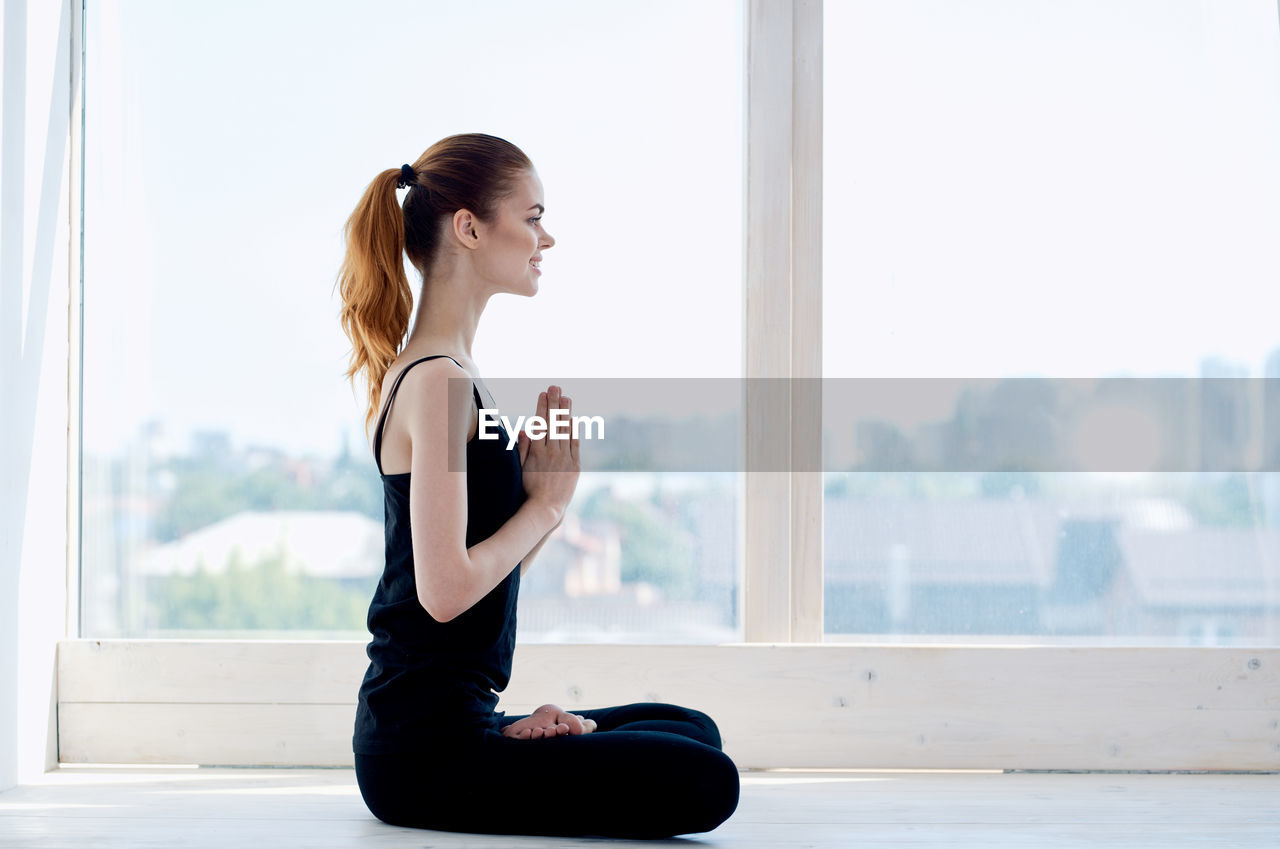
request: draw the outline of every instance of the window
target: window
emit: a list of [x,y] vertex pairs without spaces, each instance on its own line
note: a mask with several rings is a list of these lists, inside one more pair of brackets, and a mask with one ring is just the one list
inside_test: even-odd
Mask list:
[[[101,637],[217,636],[363,638],[366,608],[382,566],[382,494],[364,435],[362,402],[343,380],[347,351],[333,285],[342,251],[341,227],[369,180],[450,133],[480,130],[511,139],[533,158],[547,193],[546,227],[557,238],[536,300],[491,300],[472,352],[501,403],[501,378],[539,378],[573,389],[573,377],[738,377],[741,373],[741,10],[735,2],[487,4],[481,17],[469,6],[410,2],[184,4],[90,0],[86,13],[82,634]],[[584,473],[563,531],[542,549],[521,593],[522,640],[721,642],[738,638],[738,487],[732,479]],[[483,20],[486,50],[475,53],[473,33]]]
[[[1214,430],[1228,448],[1252,444],[1264,467],[1277,468],[1280,335],[1266,305],[1280,266],[1272,246],[1280,219],[1279,29],[1274,3],[895,2],[825,4],[824,372],[829,387],[824,409],[860,390],[853,378],[888,378],[921,406],[879,419],[827,418],[828,449],[861,460],[827,467],[824,530],[825,639],[1164,645],[1275,645],[1280,635],[1280,475],[1234,471],[1233,458],[1213,454]],[[1180,391],[1201,392],[1202,403],[1178,420],[1198,429],[1182,438],[1191,460],[1149,474],[1103,463],[1032,474],[994,464],[970,470],[916,471],[933,443],[955,443],[976,432],[989,444],[1029,441],[1033,452],[1070,437],[1069,378],[1163,378]],[[1122,422],[1099,420],[1094,446],[1140,433]],[[920,378],[956,379],[924,390]],[[1126,460],[1150,446],[1139,441]]]
[[[613,337],[586,361],[581,375],[588,378],[620,374],[618,363],[605,358],[632,349],[648,359],[643,375],[809,377],[821,371],[830,379],[825,397],[795,391],[780,417],[793,459],[818,445],[832,453],[870,450],[885,474],[827,463],[825,515],[822,474],[744,475],[745,487],[702,505],[723,517],[742,506],[744,545],[731,553],[743,609],[732,621],[748,641],[762,644],[728,646],[528,646],[532,658],[502,697],[505,710],[528,707],[561,692],[584,707],[613,698],[651,701],[678,691],[704,703],[751,748],[742,762],[762,766],[964,767],[1041,769],[1265,769],[1265,707],[1275,640],[1274,476],[1191,473],[1142,478],[1080,474],[1071,470],[1033,477],[1014,469],[982,468],[979,473],[902,473],[903,449],[911,449],[922,436],[891,420],[853,430],[854,419],[828,421],[824,440],[792,437],[811,433],[817,407],[830,414],[841,391],[831,381],[943,376],[998,385],[1019,377],[1048,381],[1123,373],[1198,380],[1200,375],[1255,374],[1275,346],[1247,331],[1262,305],[1248,284],[1275,271],[1243,250],[1256,235],[1274,229],[1274,174],[1258,152],[1274,148],[1274,98],[1261,100],[1250,85],[1270,70],[1229,71],[1238,62],[1270,61],[1277,32],[1273,11],[1258,4],[1236,6],[1248,19],[1197,6],[1145,3],[1094,9],[1092,41],[1069,43],[1101,48],[1099,32],[1126,40],[1125,20],[1140,20],[1142,39],[1170,38],[1187,16],[1202,15],[1202,41],[1166,45],[1189,62],[1224,38],[1233,48],[1205,60],[1206,77],[1183,82],[1178,98],[1204,104],[1212,91],[1217,135],[1199,142],[1201,154],[1226,149],[1256,166],[1246,185],[1222,179],[1228,157],[1201,157],[1202,171],[1182,169],[1177,178],[1217,192],[1217,210],[1185,209],[1202,226],[1159,241],[1144,218],[1122,221],[1129,230],[1114,234],[1105,217],[1117,208],[1142,211],[1132,185],[1140,178],[1170,206],[1187,187],[1163,183],[1146,159],[1137,164],[1131,148],[1142,122],[1130,115],[1109,116],[1112,144],[1134,167],[1106,187],[1105,197],[1065,231],[1056,207],[1043,207],[1003,224],[1023,228],[1004,253],[988,249],[997,242],[974,230],[966,239],[952,235],[959,224],[1001,220],[999,204],[978,214],[961,190],[975,183],[1001,199],[1036,200],[1055,191],[1068,199],[1086,195],[1087,184],[1019,186],[992,181],[1004,176],[1005,159],[1033,156],[1031,141],[1056,139],[1040,123],[1020,127],[1023,145],[1005,145],[1006,157],[983,159],[983,123],[970,116],[927,145],[875,122],[902,125],[909,108],[930,102],[924,59],[871,89],[865,69],[841,72],[863,32],[902,50],[937,29],[962,30],[950,5],[815,3],[789,0],[749,0],[740,9],[726,5],[715,25],[648,5],[634,20],[593,6],[559,18],[560,9],[541,7],[522,32],[571,30],[593,57],[592,74],[620,73],[596,37],[606,30],[642,33],[655,20],[664,44],[686,44],[688,49],[646,50],[645,56],[704,57],[735,20],[744,52],[721,79],[714,59],[679,85],[708,87],[695,108],[672,86],[628,117],[632,133],[675,107],[690,108],[679,127],[700,126],[703,136],[687,133],[677,145],[694,151],[677,177],[633,153],[610,177],[643,185],[643,197],[669,182],[686,207],[712,211],[699,220],[699,237],[727,228],[710,249],[675,262],[692,271],[673,295],[648,268],[629,263],[635,244],[657,241],[663,249],[679,249],[647,213],[649,231],[636,233],[605,224],[623,187],[608,187],[608,203],[591,201],[607,180],[574,187],[568,177],[601,146],[599,133],[566,148],[563,126],[581,127],[588,112],[609,141],[621,136],[624,106],[604,96],[591,111],[536,101],[539,115],[508,108],[486,129],[517,138],[538,163],[553,203],[547,220],[560,240],[561,289],[547,287],[535,303],[494,302],[487,327],[521,331],[531,308],[564,311],[566,302],[595,296],[604,267],[630,284],[608,290],[651,293],[623,302],[629,322],[588,322],[579,335],[545,338],[515,354],[498,355],[510,333],[476,341],[487,376],[537,378],[562,369],[564,348],[608,328]],[[273,636],[293,637],[246,652],[233,641],[67,640],[58,653],[62,682],[96,681],[90,670],[112,669],[111,679],[128,687],[59,687],[59,736],[63,751],[85,761],[112,761],[145,752],[155,760],[223,762],[232,737],[248,758],[287,748],[291,757],[325,765],[349,764],[349,702],[360,670],[362,631],[320,629],[314,616],[293,628],[158,629],[148,619],[146,575],[133,566],[158,545],[154,531],[163,500],[180,491],[179,477],[205,454],[230,456],[248,477],[272,464],[271,446],[260,434],[237,431],[236,406],[284,410],[294,420],[299,402],[272,393],[295,393],[320,420],[328,408],[337,447],[320,448],[359,465],[362,451],[358,402],[340,381],[345,346],[335,322],[336,303],[320,307],[313,293],[330,288],[340,248],[337,228],[370,175],[364,158],[394,164],[455,126],[424,131],[431,114],[404,107],[403,73],[384,92],[356,91],[333,70],[328,44],[356,45],[382,60],[386,53],[413,55],[415,80],[422,65],[434,61],[416,43],[406,43],[405,16],[417,11],[387,4],[371,12],[308,6],[285,27],[267,11],[224,5],[217,14],[250,21],[257,35],[240,34],[197,16],[209,11],[178,13],[158,6],[90,4],[88,208],[85,210],[84,632],[100,636]],[[260,344],[251,314],[235,327],[249,330],[229,340],[209,329],[226,322],[216,316],[217,299],[249,273],[219,252],[224,245],[268,241],[271,248],[251,278],[260,283],[235,302],[290,315],[293,340],[270,359],[272,370],[240,369],[237,380],[218,385],[216,368],[197,375],[201,399],[176,394],[170,354],[174,325],[155,320],[176,279],[202,295],[200,319],[180,325],[193,352]],[[186,174],[194,148],[177,143],[203,139],[202,132],[222,144],[220,153],[253,146],[256,154],[235,165],[204,154],[200,166],[208,171],[205,192],[232,195],[231,180],[252,172],[253,202],[241,202],[239,219],[217,218],[193,204],[180,239],[214,247],[199,254],[172,250],[174,236],[157,234],[180,218],[164,204],[184,195],[167,182],[174,173]],[[195,107],[180,98],[173,103],[140,95],[140,70],[123,71],[138,56],[166,49],[154,29],[131,27],[150,14],[164,34],[207,32],[215,50],[189,39],[180,55],[170,50],[166,70],[186,76],[182,91],[211,105],[199,129],[175,134],[176,118]],[[281,133],[243,140],[245,127],[283,128],[316,144],[337,130],[318,116],[349,113],[386,122],[375,138],[345,141],[341,156],[319,156],[275,140]],[[778,747],[774,719],[752,707],[751,696],[777,683],[810,693],[787,727],[825,728],[808,745]],[[1179,568],[1147,573],[1145,589],[1130,580],[1123,531],[1133,523],[1168,531],[1144,540],[1182,556],[1178,548],[1200,546]],[[213,63],[210,52],[244,58],[248,45],[270,43],[288,72],[259,72],[252,87],[207,79],[200,85],[193,71]],[[986,62],[989,94],[1008,96],[1008,80],[1021,76],[1043,98],[1045,72],[1036,72],[1045,44],[1030,38],[1026,70],[1001,61],[999,49],[972,49],[958,81]],[[1024,21],[1061,21],[1077,4],[997,6],[963,3],[970,29],[1004,23],[1016,8]],[[1230,441],[1232,415],[1247,414],[1249,434],[1271,434],[1264,412],[1271,407],[1206,394],[1203,406]],[[1036,565],[1037,593],[999,584],[997,568],[1023,575],[1026,538],[1051,539],[1053,548]],[[1179,318],[1177,287],[1151,288],[1147,282],[1191,267],[1195,294],[1222,296]],[[1008,292],[1008,253],[1026,243],[1041,249],[1029,259],[1055,258],[1016,278],[1040,285]],[[285,91],[280,76],[313,67],[317,82],[293,99],[277,94],[274,105],[253,110],[251,94]],[[1090,514],[1067,502],[1071,515],[1045,517],[1034,509],[1049,493],[1078,495],[1106,508]],[[200,751],[154,732],[155,722],[189,723],[212,729]],[[166,132],[141,148],[142,103],[176,116]],[[259,672],[205,688],[206,672],[248,656]],[[1214,601],[1239,595],[1238,582],[1248,581],[1264,626]],[[284,563],[253,573],[272,593],[299,592]],[[604,259],[587,264],[565,233],[588,234],[609,247]],[[925,581],[926,567],[972,567],[964,593],[953,592],[958,581]],[[659,617],[647,616],[648,639],[715,640],[711,616],[700,636],[653,628]],[[834,643],[862,639],[893,643],[935,638],[964,644],[907,649]],[[588,617],[532,635],[536,640],[578,640]],[[708,117],[723,137],[690,120],[735,110],[738,94],[745,94],[740,127]],[[980,641],[1102,643],[1085,650],[1045,646],[975,646]],[[484,124],[491,99],[451,102],[452,113],[475,115]],[[683,481],[664,479],[653,509],[684,497]],[[1154,597],[1184,598],[1190,586],[1204,603],[1161,611]],[[858,515],[832,508],[861,498],[894,509]],[[1187,345],[1152,345],[1161,322],[1174,324]],[[1190,492],[1189,498],[1156,498],[1135,490],[1153,483]],[[237,719],[247,704],[260,716],[259,731],[247,739]],[[145,180],[142,167],[187,150],[187,158]],[[819,313],[819,239],[825,229],[825,312]],[[548,73],[560,91],[589,82],[578,72]],[[117,92],[114,113],[93,114],[94,97],[104,90]],[[929,253],[947,274],[926,287],[920,275]],[[333,490],[356,505],[368,491],[357,479]],[[592,677],[606,688],[582,688],[577,676],[593,668],[624,672]],[[1236,535],[1191,537],[1184,530],[1196,521]],[[1172,72],[1156,64],[1138,93],[1159,93],[1160,75]],[[1168,263],[1169,250],[1184,260],[1201,246],[1186,233],[1209,240],[1198,262]],[[1067,275],[1091,259],[1103,265],[1048,285],[1066,262]],[[646,84],[627,88],[613,79],[618,101],[640,97]],[[1100,153],[1102,140],[1071,153],[1066,165]],[[1064,165],[1031,161],[1042,184]],[[323,25],[344,14],[342,37],[325,39]],[[938,562],[933,551],[960,547],[968,559]],[[1077,123],[1058,128],[1080,143],[1093,139]],[[1181,650],[1127,648],[1124,643],[1181,643]],[[296,729],[321,746],[298,756]],[[320,376],[306,393],[290,382],[297,374]],[[103,716],[133,736],[99,734]],[[867,147],[882,131],[880,155],[870,171]],[[907,178],[918,171],[934,181],[904,192]],[[1100,306],[1092,274],[1112,281]],[[302,281],[307,298],[283,291],[281,281]],[[841,596],[842,576],[871,576]],[[1116,85],[1134,91],[1136,60]],[[315,186],[310,176],[317,171],[346,187]],[[747,419],[747,437],[778,424]],[[304,638],[324,634],[354,639],[331,645]],[[1040,308],[1045,293],[1078,299]],[[1253,116],[1263,121],[1256,137],[1240,131]],[[826,56],[826,118],[823,122],[821,64]],[[1189,112],[1181,129],[1211,126]],[[910,16],[911,26],[890,26],[897,9]],[[955,404],[925,413],[945,423]],[[725,257],[744,255],[743,268],[726,269]],[[741,167],[740,181],[709,182]],[[298,685],[323,680],[328,696]],[[1078,77],[1094,66],[1071,56]],[[694,339],[703,359],[691,368],[690,351]],[[930,307],[927,315],[904,310],[908,302]],[[1002,503],[1000,522],[989,521],[992,503]],[[183,675],[157,677],[156,668],[182,669]],[[1051,250],[1092,237],[1065,255]],[[663,145],[671,129],[655,131],[652,144]],[[830,228],[810,226],[822,221],[820,187]],[[486,64],[485,85],[503,77]],[[598,632],[597,637],[619,643],[626,635]],[[1152,148],[1157,159],[1173,155],[1169,146]],[[703,198],[690,193],[689,186],[711,186]],[[1068,73],[1056,93],[1080,82]],[[117,126],[105,133],[106,114],[117,115]],[[701,297],[693,310],[667,310]],[[115,180],[115,195],[103,194],[103,181]],[[744,291],[715,281],[739,278]],[[1230,336],[1210,337],[1220,326],[1231,326]],[[963,156],[953,154],[958,142],[971,141]],[[96,54],[92,39],[115,47]],[[978,182],[971,162],[990,172]],[[848,128],[853,108],[866,116]],[[352,549],[360,534],[342,531]],[[1169,714],[1169,706],[1185,705],[1187,714]],[[155,269],[182,268],[181,274],[161,275]],[[326,169],[351,165],[350,173],[330,173]],[[298,673],[283,679],[275,673],[283,667]],[[646,505],[637,512],[651,520],[655,511]],[[927,689],[893,683],[932,682]],[[828,131],[822,158],[819,128]],[[342,589],[335,574],[326,591]],[[1045,227],[1025,226],[1037,214]],[[637,476],[616,482],[649,484]]]

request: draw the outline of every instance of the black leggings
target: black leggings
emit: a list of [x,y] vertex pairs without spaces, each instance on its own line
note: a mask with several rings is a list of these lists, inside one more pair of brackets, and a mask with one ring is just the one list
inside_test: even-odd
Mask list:
[[[740,796],[737,766],[723,753],[718,728],[706,713],[666,703],[639,703],[573,712],[598,723],[593,733],[520,741],[489,730],[477,744],[450,745],[448,728],[441,731],[442,748],[419,755],[355,755],[355,772],[361,795],[372,814],[388,824],[450,831],[501,834],[659,838],[714,829],[734,813]],[[503,716],[502,728],[528,715]]]

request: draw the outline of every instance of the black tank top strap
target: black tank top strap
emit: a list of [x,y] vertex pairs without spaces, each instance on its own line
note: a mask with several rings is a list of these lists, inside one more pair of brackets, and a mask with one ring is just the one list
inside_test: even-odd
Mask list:
[[[420,363],[437,358],[449,358],[462,369],[463,367],[449,355],[430,355],[411,362],[403,368],[393,383],[387,399],[384,404],[375,429],[374,446],[375,461],[380,474],[382,474],[381,455],[381,448],[384,425],[401,382],[410,369]],[[473,378],[472,382],[473,394],[479,408],[484,406]]]

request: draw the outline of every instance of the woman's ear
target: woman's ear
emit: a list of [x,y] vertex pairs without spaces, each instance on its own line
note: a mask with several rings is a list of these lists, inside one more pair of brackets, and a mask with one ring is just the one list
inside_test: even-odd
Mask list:
[[476,225],[476,220],[470,211],[464,208],[456,211],[453,216],[452,221],[453,231],[458,240],[464,247],[473,248],[478,246],[479,236]]

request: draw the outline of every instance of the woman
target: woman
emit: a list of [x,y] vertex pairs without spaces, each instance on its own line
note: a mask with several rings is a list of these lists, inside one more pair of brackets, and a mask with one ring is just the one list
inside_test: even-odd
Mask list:
[[[556,243],[542,226],[543,188],[530,160],[513,144],[488,134],[450,135],[432,146],[414,164],[384,171],[372,181],[346,225],[347,250],[341,272],[342,324],[354,347],[348,377],[368,379],[367,428],[377,414],[372,446],[385,491],[386,566],[369,608],[369,666],[359,691],[353,746],[358,784],[371,813],[390,824],[456,831],[577,836],[662,837],[714,829],[736,809],[739,789],[737,768],[723,752],[717,726],[705,713],[670,704],[640,703],[570,713],[548,703],[529,715],[507,716],[494,708],[510,677],[519,578],[562,519],[573,494],[580,468],[577,440],[532,440],[522,431],[515,451],[501,440],[477,440],[478,407],[497,408],[469,354],[483,308],[494,293],[537,294],[542,253]],[[403,272],[402,251],[423,279],[416,321],[405,339],[414,297]],[[571,400],[552,385],[537,400],[537,415],[571,409]],[[409,188],[400,207],[396,188]]]

